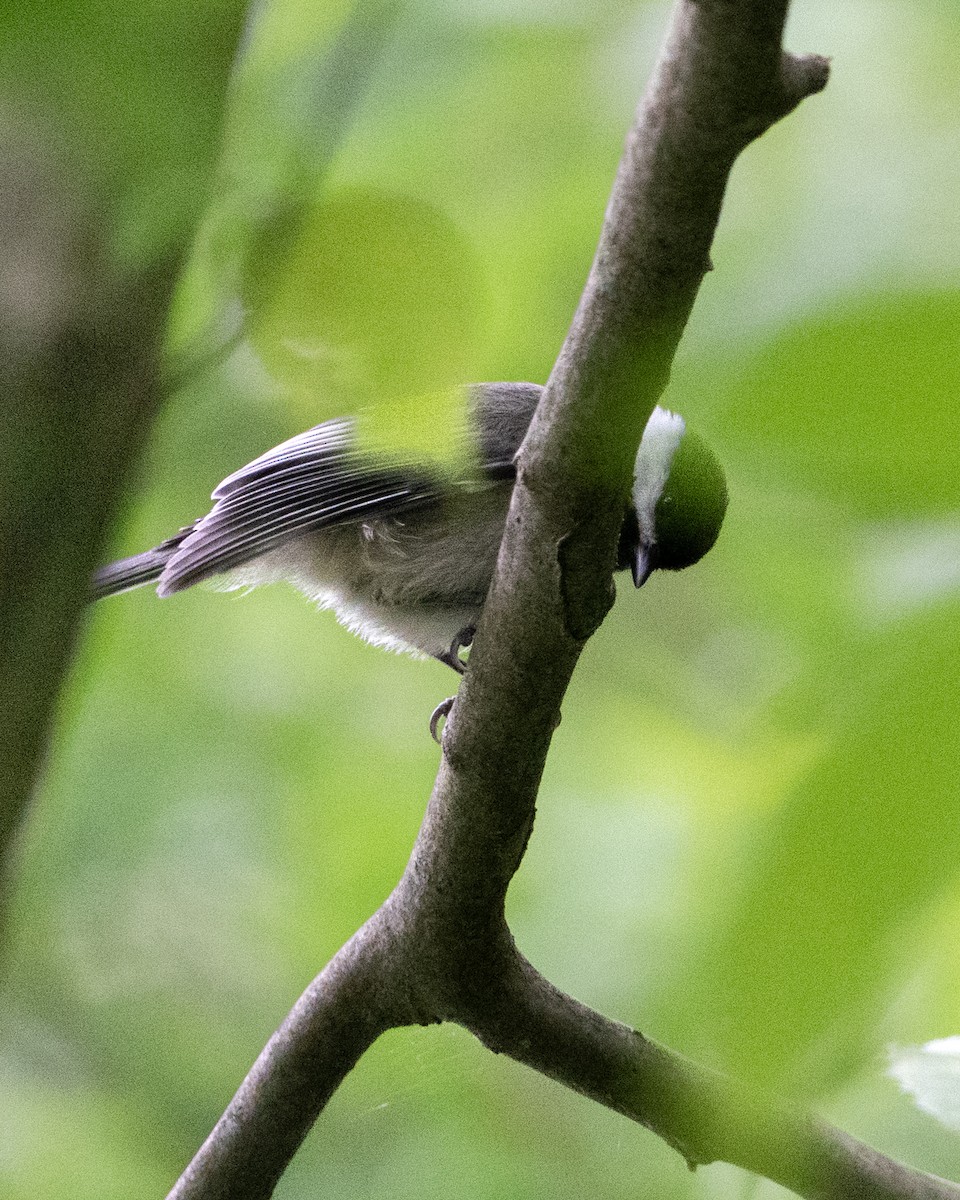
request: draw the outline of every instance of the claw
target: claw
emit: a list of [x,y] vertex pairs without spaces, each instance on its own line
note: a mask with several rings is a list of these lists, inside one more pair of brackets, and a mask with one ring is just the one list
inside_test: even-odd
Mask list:
[[[438,660],[449,666],[462,676],[466,672],[466,664],[460,657],[460,651],[472,644],[476,630],[476,626],[470,625],[460,630],[453,639],[448,650],[436,656]],[[454,705],[455,697],[448,697],[439,704],[432,713],[429,724],[430,732],[433,740],[442,745],[441,739],[437,732],[440,721],[448,717]]]
[[449,715],[455,703],[456,697],[452,696],[443,700],[434,710],[431,716],[429,724],[430,732],[433,739],[438,745],[442,745],[441,738],[438,734],[437,730],[440,721],[446,719]]
[[471,625],[465,627],[456,634],[448,650],[436,656],[438,660],[449,666],[461,675],[465,673],[466,665],[460,657],[460,650],[469,647],[472,643],[476,630],[475,626]]

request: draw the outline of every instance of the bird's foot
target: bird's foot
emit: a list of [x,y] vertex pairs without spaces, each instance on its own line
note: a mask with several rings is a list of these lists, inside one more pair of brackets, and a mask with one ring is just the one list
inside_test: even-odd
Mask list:
[[470,647],[477,629],[474,625],[463,627],[455,636],[448,650],[436,656],[438,660],[449,666],[459,674],[463,675],[467,666],[460,657],[460,650]]
[[430,732],[433,739],[438,745],[442,744],[440,735],[438,733],[438,727],[441,720],[445,720],[449,715],[454,706],[456,698],[454,695],[443,700],[434,710],[431,716],[429,724]]
[[[470,625],[460,630],[453,639],[448,650],[436,656],[438,660],[449,666],[462,676],[465,672],[466,664],[460,657],[460,651],[468,647],[472,644],[476,630],[476,626]],[[439,723],[448,717],[454,705],[456,697],[448,697],[439,704],[432,713],[429,724],[431,736],[440,745],[441,739],[438,733]]]

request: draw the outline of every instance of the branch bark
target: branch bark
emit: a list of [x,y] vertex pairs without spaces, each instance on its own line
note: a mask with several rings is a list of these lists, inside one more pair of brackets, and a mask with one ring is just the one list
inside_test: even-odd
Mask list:
[[266,1198],[327,1099],[369,1044],[387,1027],[452,1020],[471,1030],[483,1042],[648,1127],[676,1147],[691,1165],[723,1159],[770,1177],[808,1198],[960,1197],[960,1188],[901,1166],[803,1113],[695,1064],[586,1008],[554,988],[517,952],[504,918],[505,894],[528,840],[541,773],[564,693],[584,642],[602,621],[611,603],[615,548],[641,431],[668,378],[670,365],[704,273],[729,171],[742,148],[828,80],[825,59],[784,56],[780,44],[788,0],[678,0],[660,60],[628,138],[593,265],[582,299],[518,460],[518,478],[497,569],[452,719],[447,724],[438,778],[406,872],[391,897],[319,975],[268,1045],[222,1118],[170,1195],[178,1200]]

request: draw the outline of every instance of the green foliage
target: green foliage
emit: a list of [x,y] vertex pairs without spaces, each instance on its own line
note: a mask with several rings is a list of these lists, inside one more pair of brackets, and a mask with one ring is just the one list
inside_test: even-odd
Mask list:
[[[578,669],[547,770],[531,850],[510,895],[511,921],[523,951],[562,988],[678,1048],[802,1096],[858,1134],[937,1173],[960,1176],[957,1143],[885,1076],[887,1047],[956,1034],[960,1020],[956,792],[960,607],[959,250],[951,223],[960,181],[960,129],[953,84],[960,29],[955,11],[927,0],[904,11],[870,1],[853,15],[815,0],[798,7],[791,45],[833,55],[833,84],[750,150],[736,171],[709,275],[665,403],[688,416],[725,463],[731,502],[718,547],[695,569],[623,594]],[[426,717],[451,686],[448,670],[371,650],[281,588],[242,597],[200,589],[161,603],[147,590],[103,603],[91,616],[24,847],[12,952],[0,1008],[0,1188],[11,1199],[160,1195],[196,1148],[273,1027],[323,962],[388,893],[404,864],[437,766]],[[221,169],[181,291],[171,347],[198,366],[169,407],[115,551],[150,545],[202,510],[212,485],[241,462],[317,420],[386,395],[389,432],[436,451],[455,405],[425,411],[407,399],[472,379],[545,379],[585,278],[622,138],[665,20],[663,5],[611,6],[421,3],[401,11],[276,0],[263,7],[232,89]],[[484,1051],[458,1030],[396,1031],[362,1061],[312,1135],[277,1196],[741,1196],[743,1176],[714,1167],[696,1174],[647,1133]],[[74,3],[3,9],[2,78],[57,94],[60,135],[110,197],[118,253],[150,255],[165,230],[197,213],[191,168],[218,134],[203,96],[204,59],[231,9]]]
[[459,397],[448,390],[465,381],[464,371],[475,334],[478,284],[469,246],[449,219],[424,202],[382,192],[354,188],[339,190],[302,215],[295,237],[285,236],[286,245],[271,251],[262,239],[244,291],[249,341],[273,379],[284,387],[309,421],[350,412],[374,412],[360,424],[361,439],[370,450],[434,454],[458,439],[443,436],[443,423],[451,435],[461,407]]
[[27,126],[56,145],[74,174],[77,190],[89,204],[102,206],[116,260],[130,265],[164,251],[172,237],[189,229],[198,216],[204,192],[197,184],[220,134],[224,93],[223,60],[233,55],[244,10],[237,0],[207,0],[188,15],[167,0],[128,5],[115,0],[39,0],[26,6],[8,2],[0,6],[0,131]]

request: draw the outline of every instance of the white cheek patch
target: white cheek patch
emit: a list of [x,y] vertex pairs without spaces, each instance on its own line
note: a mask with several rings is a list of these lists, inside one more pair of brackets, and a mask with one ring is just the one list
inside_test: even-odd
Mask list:
[[685,432],[685,422],[682,417],[657,406],[653,411],[645,428],[636,459],[632,494],[642,538],[650,545],[654,540],[654,512],[669,477],[673,459]]

